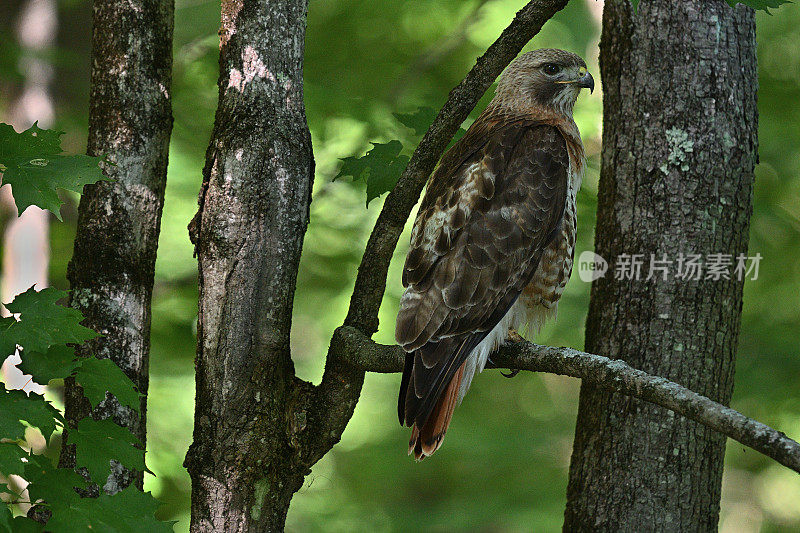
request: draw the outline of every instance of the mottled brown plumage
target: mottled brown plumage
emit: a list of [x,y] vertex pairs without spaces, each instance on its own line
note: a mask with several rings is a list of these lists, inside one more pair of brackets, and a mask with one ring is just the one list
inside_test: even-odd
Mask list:
[[582,143],[570,112],[580,89],[594,84],[580,57],[560,50],[539,50],[520,56],[501,77],[495,98],[462,139],[446,153],[430,180],[413,229],[410,248],[403,271],[404,294],[397,319],[396,340],[408,352],[397,406],[401,423],[413,426],[409,452],[420,460],[439,448],[455,408],[491,351],[506,338],[509,328],[516,328],[528,321],[538,325],[555,307],[571,271],[575,229],[575,195],[584,168]]

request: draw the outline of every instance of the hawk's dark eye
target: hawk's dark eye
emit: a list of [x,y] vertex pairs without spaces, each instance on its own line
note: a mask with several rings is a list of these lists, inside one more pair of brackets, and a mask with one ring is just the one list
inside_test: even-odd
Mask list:
[[549,76],[554,76],[558,74],[561,70],[560,66],[552,63],[548,63],[544,65],[543,66],[543,71]]

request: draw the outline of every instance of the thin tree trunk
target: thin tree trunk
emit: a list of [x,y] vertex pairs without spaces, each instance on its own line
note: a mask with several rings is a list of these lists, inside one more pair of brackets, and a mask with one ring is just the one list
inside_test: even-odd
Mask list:
[[307,0],[222,0],[219,94],[219,104],[206,162],[198,212],[189,229],[199,259],[200,289],[194,440],[185,462],[192,479],[192,532],[282,531],[291,496],[299,489],[308,468],[296,463],[296,454],[287,435],[287,415],[294,400],[294,370],[290,355],[289,339],[294,292],[303,239],[308,222],[314,170],[313,156],[303,99],[303,64]]
[[[172,125],[170,89],[171,85],[173,14],[173,0],[96,0],[94,5],[88,154],[106,155],[113,164],[104,167],[106,175],[114,180],[86,187],[80,203],[77,234],[73,257],[67,270],[71,288],[70,304],[85,315],[85,325],[104,335],[80,348],[83,353],[112,359],[134,382],[142,396],[140,415],[121,405],[111,395],[92,411],[80,388],[71,380],[67,381],[65,394],[67,429],[74,428],[79,420],[90,415],[95,419],[109,418],[130,429],[144,444],[146,435],[145,417],[148,382],[149,340],[154,269],[166,180],[169,141]],[[135,483],[141,489],[143,474],[118,467],[103,488],[109,494]],[[75,448],[65,445],[61,457],[61,466],[70,467],[75,465]]]
[[[702,254],[704,263],[717,252],[734,258],[747,252],[749,219],[752,209],[753,172],[757,157],[755,24],[753,11],[742,6],[733,9],[723,0],[647,0],[634,15],[629,0],[608,0],[605,7],[601,45],[601,69],[604,82],[604,134],[595,251],[609,261],[609,273],[593,284],[586,336],[586,351],[622,359],[645,372],[665,377],[724,404],[730,401],[742,301],[742,282],[733,272],[729,279],[684,280],[675,278],[680,254]],[[564,531],[717,531],[725,437],[705,427],[651,404],[586,384],[582,385],[564,525]],[[644,264],[641,280],[615,279],[621,254],[643,254]],[[647,281],[651,253],[674,261],[666,281],[659,270]]]

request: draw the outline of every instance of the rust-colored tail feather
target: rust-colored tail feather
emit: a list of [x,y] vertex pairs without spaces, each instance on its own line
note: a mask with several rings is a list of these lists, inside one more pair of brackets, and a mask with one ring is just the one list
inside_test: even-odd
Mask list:
[[458,393],[465,366],[464,362],[455,374],[447,387],[442,393],[429,417],[420,429],[415,423],[412,428],[411,438],[409,442],[409,455],[413,452],[415,459],[419,461],[433,454],[441,445],[451,420],[453,412],[458,402]]

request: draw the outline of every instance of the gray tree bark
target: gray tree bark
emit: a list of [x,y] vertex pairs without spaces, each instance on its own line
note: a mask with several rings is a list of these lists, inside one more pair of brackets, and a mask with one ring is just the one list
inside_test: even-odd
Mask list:
[[[106,165],[103,172],[115,181],[86,186],[81,199],[74,252],[67,275],[71,285],[70,305],[81,311],[86,318],[84,324],[104,335],[80,347],[80,353],[111,359],[133,380],[142,395],[140,414],[121,405],[111,394],[93,410],[73,380],[67,380],[65,394],[67,432],[84,417],[109,418],[128,428],[145,444],[151,302],[156,254],[165,189],[169,141],[172,125],[170,89],[171,85],[173,14],[173,0],[96,0],[94,4],[88,154],[99,156],[106,154],[113,165]],[[102,488],[111,495],[134,482],[141,489],[143,474],[118,467]],[[72,468],[75,464],[75,447],[64,445],[59,466]]]
[[[657,275],[649,280],[622,280],[613,275],[620,254],[643,254],[647,266],[651,254],[676,260],[682,254],[739,254],[746,253],[752,201],[753,172],[757,157],[755,24],[753,11],[742,6],[733,9],[722,0],[651,0],[641,3],[635,15],[628,0],[608,0],[605,5],[601,51],[601,69],[604,82],[604,132],[595,251],[609,261],[609,274],[593,284],[586,334],[586,351],[620,359],[650,374],[662,376],[725,405],[732,395],[734,364],[742,302],[742,282],[739,278],[690,281]],[[725,436],[664,409],[584,382],[581,391],[564,526],[564,531],[717,531]]]
[[192,532],[282,530],[292,493],[301,488],[306,468],[297,464],[286,430],[286,418],[294,398],[294,372],[289,343],[295,283],[309,211],[314,163],[303,98],[303,64],[307,0],[223,0],[222,5],[219,104],[207,157],[198,213],[189,228],[199,261],[200,288],[194,440],[185,462],[192,479]]

